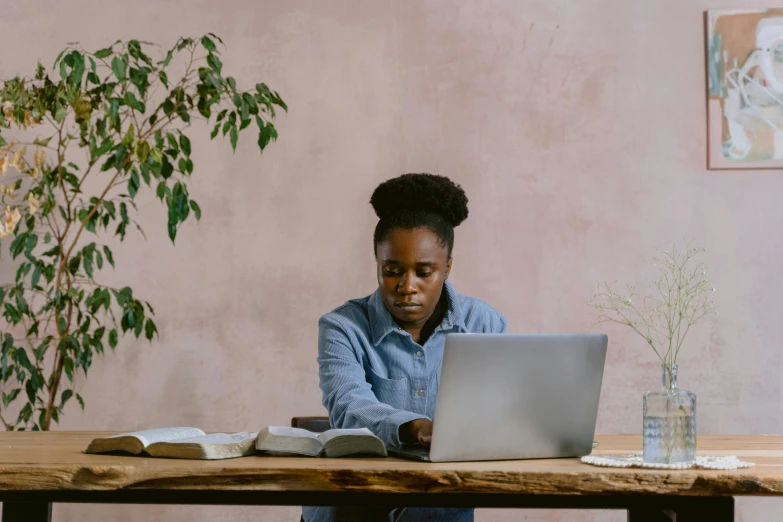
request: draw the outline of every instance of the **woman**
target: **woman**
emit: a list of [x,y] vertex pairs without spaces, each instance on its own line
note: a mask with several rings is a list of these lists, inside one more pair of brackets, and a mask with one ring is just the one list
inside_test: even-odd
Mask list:
[[[352,300],[322,317],[319,322],[319,373],[324,405],[328,411],[332,426],[339,428],[368,428],[388,445],[399,445],[403,442],[430,444],[445,335],[452,332],[504,333],[508,325],[504,316],[480,300],[458,294],[447,280],[451,270],[454,229],[468,217],[467,198],[462,188],[445,177],[428,174],[406,174],[379,184],[369,201],[380,219],[373,235],[379,287],[371,296]],[[304,522],[390,521],[399,522],[434,520],[465,522],[473,520],[473,509],[304,507]]]

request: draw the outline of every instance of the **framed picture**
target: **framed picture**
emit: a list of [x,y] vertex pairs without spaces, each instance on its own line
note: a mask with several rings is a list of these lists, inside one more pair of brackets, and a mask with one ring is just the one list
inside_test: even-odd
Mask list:
[[764,9],[719,9],[707,11],[706,43],[707,47],[708,112],[708,168],[713,169],[751,169],[783,167],[783,8]]

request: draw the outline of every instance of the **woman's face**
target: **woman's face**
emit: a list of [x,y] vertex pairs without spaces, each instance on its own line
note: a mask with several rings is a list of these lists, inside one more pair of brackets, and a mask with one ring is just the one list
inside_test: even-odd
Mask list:
[[441,244],[437,235],[427,227],[410,230],[396,229],[391,231],[383,242],[378,243],[376,250],[377,271],[380,290],[384,304],[399,325],[421,327],[433,313],[441,296],[443,285],[449,274],[451,266],[451,260],[446,247]]

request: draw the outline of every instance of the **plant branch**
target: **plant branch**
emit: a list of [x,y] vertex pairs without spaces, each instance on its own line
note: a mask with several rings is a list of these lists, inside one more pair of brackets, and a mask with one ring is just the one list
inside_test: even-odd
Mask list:
[[[706,272],[700,264],[690,270],[687,265],[703,249],[692,249],[687,244],[685,254],[680,254],[674,245],[671,252],[663,250],[660,257],[655,257],[652,264],[657,268],[659,277],[654,284],[659,296],[647,296],[639,298],[632,286],[626,286],[628,297],[622,296],[608,284],[604,282],[605,291],[598,291],[588,304],[598,311],[596,324],[611,322],[628,326],[649,344],[664,366],[669,367],[676,363],[681,347],[691,327],[706,315],[714,311],[711,303],[707,297],[707,292],[711,286],[706,279]],[[666,327],[662,329],[657,326],[661,323]]]
[[[128,211],[138,210],[132,198],[117,190],[138,168],[146,184],[162,183],[169,188],[163,202],[168,208],[169,236],[174,240],[178,227],[192,212],[199,218],[200,210],[188,193],[189,172],[193,169],[187,130],[201,119],[222,125],[224,138],[230,128],[233,147],[245,121],[240,115],[252,114],[258,117],[259,146],[261,150],[278,135],[272,125],[275,106],[287,109],[277,93],[265,87],[246,92],[237,89],[235,79],[224,76],[211,34],[200,39],[180,38],[163,60],[154,60],[145,54],[146,44],[133,40],[92,53],[69,44],[55,61],[63,76],[52,78],[39,66],[35,80],[17,77],[0,82],[0,127],[41,133],[33,139],[27,136],[3,149],[3,169],[11,165],[20,173],[0,195],[0,212],[6,203],[13,205],[14,238],[10,239],[12,260],[23,254],[29,261],[17,271],[16,284],[7,286],[18,293],[5,300],[5,318],[15,336],[9,350],[4,343],[4,364],[31,371],[4,374],[0,386],[16,377],[20,383],[4,401],[11,402],[19,395],[23,406],[16,421],[0,420],[7,429],[47,429],[59,419],[61,401],[79,388],[64,381],[87,369],[93,353],[100,353],[105,333],[112,349],[117,345],[119,335],[144,333],[151,341],[157,331],[150,305],[134,297],[129,286],[119,289],[94,282],[95,272],[103,269],[104,259],[114,267],[113,252],[105,245],[80,245],[85,229],[99,235],[116,222],[121,241],[128,226],[141,227]],[[172,57],[184,65],[185,74],[169,81],[164,74]],[[28,161],[21,152],[23,147],[37,146],[35,159]],[[637,323],[638,330],[651,336],[656,324]],[[201,114],[223,114],[221,122]],[[688,309],[688,317],[696,318],[698,308]],[[104,164],[109,171],[104,177],[97,174]],[[164,144],[158,145],[157,132],[164,136]],[[187,168],[179,169],[178,161],[186,161]],[[30,349],[35,356],[35,364],[27,355]],[[72,152],[82,150],[86,155],[73,156]],[[15,149],[9,160],[5,149]],[[46,131],[34,127],[43,121]],[[196,57],[207,63],[203,66],[196,64]],[[49,251],[40,259],[38,249]],[[34,176],[29,183],[24,174]]]

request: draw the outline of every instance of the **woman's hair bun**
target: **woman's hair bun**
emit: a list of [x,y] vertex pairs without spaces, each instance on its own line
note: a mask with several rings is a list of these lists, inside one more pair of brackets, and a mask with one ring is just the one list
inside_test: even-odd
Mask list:
[[445,219],[452,227],[456,227],[468,217],[468,200],[464,191],[460,186],[444,176],[422,173],[409,173],[390,179],[382,183],[376,188],[371,197],[370,202],[378,217],[383,219],[400,212],[413,212],[420,211],[434,213]]

